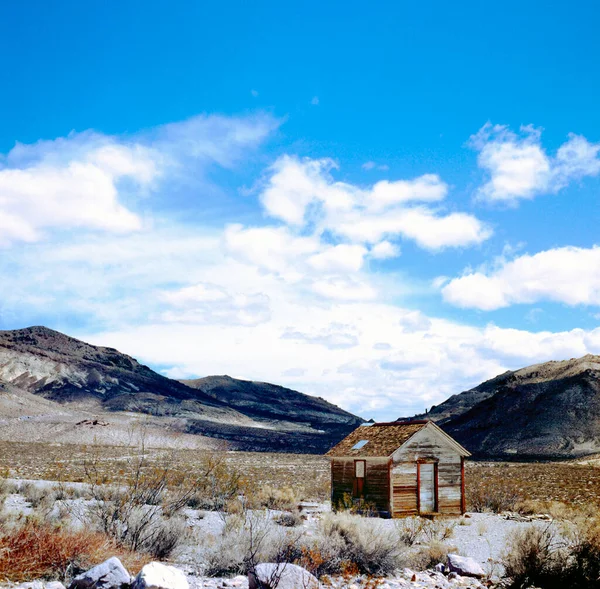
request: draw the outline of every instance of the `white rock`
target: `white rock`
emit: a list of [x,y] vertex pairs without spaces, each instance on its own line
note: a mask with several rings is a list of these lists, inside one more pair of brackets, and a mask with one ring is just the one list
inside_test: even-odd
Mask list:
[[481,565],[471,558],[453,554],[448,554],[448,567],[451,572],[455,572],[462,576],[481,578],[485,576],[485,573]]
[[135,578],[132,584],[132,589],[189,589],[189,584],[185,574],[178,568],[157,562],[151,562],[143,567],[139,574]]
[[124,585],[128,585],[131,581],[131,577],[118,558],[113,557],[74,578],[68,589],[110,589],[119,588]]
[[290,564],[260,563],[248,575],[249,589],[319,589],[319,582],[313,575],[298,565]]

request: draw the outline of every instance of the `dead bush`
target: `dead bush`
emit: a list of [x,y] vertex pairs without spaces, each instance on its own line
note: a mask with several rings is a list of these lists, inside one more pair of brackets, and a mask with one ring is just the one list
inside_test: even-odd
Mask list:
[[537,586],[545,589],[556,588],[563,586],[568,565],[569,553],[564,543],[553,526],[540,527],[532,526],[514,532],[507,543],[510,548],[504,556],[503,563],[507,575],[512,581],[512,586],[516,588],[523,588],[531,586]]
[[59,579],[64,582],[73,576],[105,560],[108,555],[118,555],[129,569],[135,572],[144,564],[144,559],[132,553],[120,550],[113,540],[103,534],[86,530],[75,531],[28,521],[18,526],[0,529],[0,578],[14,582],[20,582],[38,579]]
[[254,497],[248,494],[248,500],[251,505],[255,507],[263,507],[268,509],[286,511],[290,511],[297,508],[299,500],[293,488],[289,487],[283,487],[277,488],[266,485],[261,487]]
[[411,554],[408,560],[408,567],[418,570],[426,570],[432,568],[440,562],[445,563],[449,553],[456,552],[456,547],[450,546],[438,540],[434,540],[427,545],[422,547],[417,551]]
[[118,479],[108,486],[103,466],[92,450],[83,465],[83,476],[93,500],[84,516],[87,521],[122,545],[134,551],[145,551],[157,558],[167,558],[184,538],[184,527],[179,516],[183,509],[199,497],[211,498],[213,507],[223,505],[239,488],[239,477],[225,469],[219,455],[206,453],[194,468],[183,469],[172,453],[150,460],[142,439],[140,446],[133,448],[125,462],[120,465]]
[[205,574],[212,576],[222,576],[248,573],[260,562],[289,562],[290,546],[296,545],[302,534],[282,529],[274,524],[267,512],[245,511],[244,513],[226,516],[225,524],[222,534],[215,538],[208,539],[205,543],[201,558]]
[[275,517],[274,520],[278,525],[286,527],[294,527],[302,525],[303,521],[301,516],[295,512],[284,512]]
[[339,574],[351,563],[355,565],[360,573],[371,575],[385,575],[391,573],[402,565],[406,547],[400,543],[395,529],[387,527],[383,521],[363,518],[347,514],[329,514],[321,520],[319,527],[319,534],[308,548],[322,555],[324,561],[320,571],[321,574]]
[[420,517],[406,517],[395,521],[396,530],[398,534],[399,541],[408,546],[412,546],[421,539],[426,520]]
[[56,500],[56,494],[53,487],[43,484],[37,484],[32,482],[28,482],[21,485],[19,492],[30,504],[33,509],[41,507],[47,510],[52,508]]
[[363,498],[355,498],[349,493],[344,493],[334,506],[334,512],[346,512],[351,514],[360,515],[368,517],[374,517],[378,516],[377,506],[372,502],[368,501]]

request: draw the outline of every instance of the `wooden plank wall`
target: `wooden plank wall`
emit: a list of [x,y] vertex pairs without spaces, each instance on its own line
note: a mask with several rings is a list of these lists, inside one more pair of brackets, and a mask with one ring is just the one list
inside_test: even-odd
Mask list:
[[388,460],[383,461],[367,461],[367,469],[365,483],[365,499],[374,503],[378,511],[383,512],[389,512],[390,508],[389,503],[390,492],[389,481],[389,469],[390,465]]
[[354,459],[339,459],[337,458],[332,460],[332,496],[331,494],[332,507],[335,507],[342,499],[345,493],[351,495],[353,491],[354,473]]
[[[413,503],[409,498],[411,485],[416,496],[416,462],[420,460],[432,460],[438,462],[438,513],[460,515],[463,509],[462,494],[461,457],[453,448],[443,441],[440,437],[429,430],[424,429],[419,432],[400,450],[394,454],[393,475],[394,501],[393,510],[394,515],[410,515],[417,512],[416,498]],[[402,475],[395,475],[397,469]],[[395,504],[397,495],[399,504]]]
[[[390,512],[389,499],[390,495],[389,476],[389,459],[366,459],[366,475],[364,481],[364,499],[368,502],[374,503],[378,512]],[[332,491],[331,498],[333,508],[341,501],[345,493],[352,495],[354,479],[354,458],[333,458],[332,463]]]

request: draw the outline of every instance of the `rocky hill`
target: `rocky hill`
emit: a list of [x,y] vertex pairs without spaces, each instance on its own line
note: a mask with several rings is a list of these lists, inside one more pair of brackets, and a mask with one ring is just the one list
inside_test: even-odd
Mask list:
[[600,356],[587,355],[582,358],[538,364],[515,371],[508,371],[470,390],[453,396],[427,413],[416,417],[433,419],[476,456],[502,458],[572,458],[600,452]]
[[54,437],[60,433],[70,442],[84,432],[67,432],[69,425],[105,424],[106,431],[111,431],[111,425],[119,422],[121,431],[129,421],[134,421],[144,414],[155,427],[227,441],[230,448],[252,450],[297,451],[323,452],[363,421],[359,418],[320,399],[270,384],[239,381],[226,377],[210,377],[184,383],[166,378],[128,356],[110,348],[94,346],[44,327],[31,327],[24,329],[0,332],[0,422],[7,433],[18,419],[20,435],[25,435],[28,423],[36,423],[31,432],[43,437],[45,431],[52,431]]

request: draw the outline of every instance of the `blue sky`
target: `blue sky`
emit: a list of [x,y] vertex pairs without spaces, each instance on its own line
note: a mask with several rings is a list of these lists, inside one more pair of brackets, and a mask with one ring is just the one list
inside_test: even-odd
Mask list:
[[324,397],[366,417],[386,419],[418,411],[502,371],[540,361],[600,353],[600,251],[597,238],[600,165],[598,7],[593,3],[421,3],[272,3],[126,2],[119,3],[25,2],[0,6],[0,46],[5,57],[0,108],[0,328],[9,329],[40,323],[128,353],[176,378],[220,373],[275,382]]

